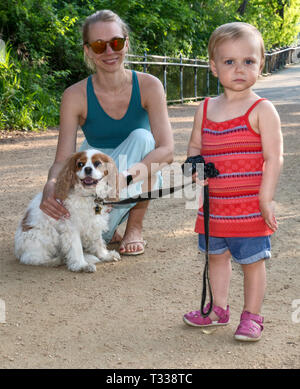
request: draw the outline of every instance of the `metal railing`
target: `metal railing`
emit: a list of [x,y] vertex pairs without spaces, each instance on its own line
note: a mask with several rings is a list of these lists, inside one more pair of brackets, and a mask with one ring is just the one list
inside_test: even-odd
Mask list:
[[143,55],[138,55],[128,54],[125,63],[129,65],[133,69],[145,72],[148,72],[158,77],[162,81],[167,97],[167,102],[172,103],[203,99],[205,96],[217,93],[217,80],[213,80],[213,77],[211,73],[207,62],[199,59],[193,59],[181,57],[173,57],[153,55],[149,55],[146,53]]
[[289,64],[296,63],[300,62],[300,46],[295,47],[288,47],[270,51],[265,53],[265,66],[263,72],[265,74],[269,74],[275,71],[280,69]]
[[[209,95],[212,96],[220,93],[220,88],[219,80],[214,77],[210,71],[208,62],[200,59],[193,59],[181,57],[170,57],[166,56],[150,55],[145,52],[144,55],[140,55],[128,54],[125,63],[129,67],[142,72],[148,72],[158,77],[163,84],[167,98],[167,103],[183,103],[186,101],[195,101],[200,100]],[[290,47],[265,53],[265,65],[263,71],[264,76],[269,74],[283,67],[288,64],[300,62],[300,46],[295,47]]]

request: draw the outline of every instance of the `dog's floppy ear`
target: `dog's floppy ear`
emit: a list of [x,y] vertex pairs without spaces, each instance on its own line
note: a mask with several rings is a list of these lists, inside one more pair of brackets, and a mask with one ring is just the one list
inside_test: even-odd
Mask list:
[[106,177],[106,182],[108,189],[108,197],[106,197],[107,202],[108,201],[119,201],[119,173],[115,163],[113,159],[109,156],[105,154],[101,153],[100,154],[100,158],[102,161],[104,165],[104,174]]
[[119,190],[119,173],[116,165],[113,159],[109,157],[108,157],[110,161],[109,164],[112,168],[112,172],[111,173],[113,177],[108,181],[108,185],[112,186],[111,187],[111,189],[109,193],[108,201],[119,201],[120,197]]
[[75,173],[76,171],[76,161],[81,157],[84,152],[79,152],[72,155],[72,156],[68,158],[58,176],[55,187],[55,197],[61,200],[65,200],[66,199],[71,188],[73,188],[77,180],[77,177]]

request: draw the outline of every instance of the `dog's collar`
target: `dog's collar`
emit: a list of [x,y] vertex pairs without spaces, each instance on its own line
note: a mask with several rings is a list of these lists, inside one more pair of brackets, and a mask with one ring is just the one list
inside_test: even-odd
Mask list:
[[94,208],[95,212],[95,214],[101,214],[101,213],[104,203],[103,199],[99,198],[96,194],[94,201],[95,205],[96,204]]

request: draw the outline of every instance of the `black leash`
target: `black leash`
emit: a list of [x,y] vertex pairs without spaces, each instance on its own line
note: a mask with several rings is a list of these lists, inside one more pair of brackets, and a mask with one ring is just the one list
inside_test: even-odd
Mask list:
[[[209,216],[209,188],[208,184],[204,186],[204,196],[203,205],[204,221],[205,241],[206,245],[205,258],[205,264],[203,274],[203,278],[202,293],[200,309],[201,314],[204,318],[208,316],[212,310],[213,306],[213,298],[211,286],[209,276]],[[204,179],[209,178],[217,177],[219,173],[212,162],[206,164],[204,158],[200,155],[196,156],[190,157],[184,163],[191,163],[191,168],[190,174],[194,174],[197,170],[197,164],[204,164]],[[209,307],[207,311],[204,311],[205,304],[207,292],[207,286],[209,293]]]
[[[204,192],[203,211],[204,215],[204,226],[206,247],[205,258],[205,264],[203,274],[203,284],[200,310],[202,317],[207,317],[213,309],[213,297],[209,277],[209,200],[209,189],[208,185],[204,185]],[[156,199],[175,192],[185,187],[187,185],[183,184],[179,186],[163,189],[159,189],[138,195],[115,202],[105,202],[101,199],[95,198],[96,207],[95,210],[97,212],[97,207],[101,209],[101,205],[122,205],[151,200]],[[204,164],[204,179],[216,177],[219,173],[212,162],[206,164],[204,158],[200,155],[188,157],[181,167],[184,175],[189,176],[193,175],[197,170],[197,164]],[[208,311],[204,311],[207,292],[207,288],[208,286],[210,304]]]
[[[205,264],[203,272],[203,280],[202,293],[200,310],[202,317],[207,317],[212,310],[213,306],[213,298],[211,286],[209,276],[209,223],[209,189],[207,184],[204,188],[204,200],[203,204],[204,218],[205,244],[206,242],[205,260]],[[205,304],[207,291],[207,285],[209,292],[209,302],[210,302],[208,311],[204,311]]]
[[169,188],[159,189],[136,195],[137,196],[130,197],[116,202],[112,201],[110,202],[106,202],[101,199],[97,199],[94,201],[100,203],[98,204],[107,205],[125,205],[133,203],[151,200],[157,199],[173,193],[179,190],[184,188],[187,184],[183,184],[178,186]]

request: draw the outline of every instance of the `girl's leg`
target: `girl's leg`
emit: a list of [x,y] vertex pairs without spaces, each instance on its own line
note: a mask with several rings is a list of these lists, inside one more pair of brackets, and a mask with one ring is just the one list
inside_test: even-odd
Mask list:
[[226,249],[226,251],[220,254],[209,254],[209,275],[213,298],[213,305],[214,307],[208,317],[202,317],[200,310],[193,311],[184,315],[183,319],[186,324],[193,326],[200,327],[214,325],[226,325],[229,321],[229,310],[227,304],[231,274],[231,253]]
[[[231,255],[228,250],[221,254],[210,254],[209,259],[209,275],[212,291],[214,301],[214,305],[218,306],[226,310],[229,291],[230,282],[231,276]],[[213,320],[217,320],[218,318],[216,314],[212,311],[209,316]]]
[[266,279],[265,260],[263,259],[256,262],[249,264],[241,265],[244,273],[244,306],[243,311],[247,311],[254,314],[260,314],[266,287]]
[[239,326],[238,326],[234,336],[236,340],[243,341],[258,341],[261,337],[264,319],[260,314],[261,308],[263,301],[266,285],[266,281],[265,260],[262,259],[250,264],[243,264],[242,268],[244,272],[244,305]]

